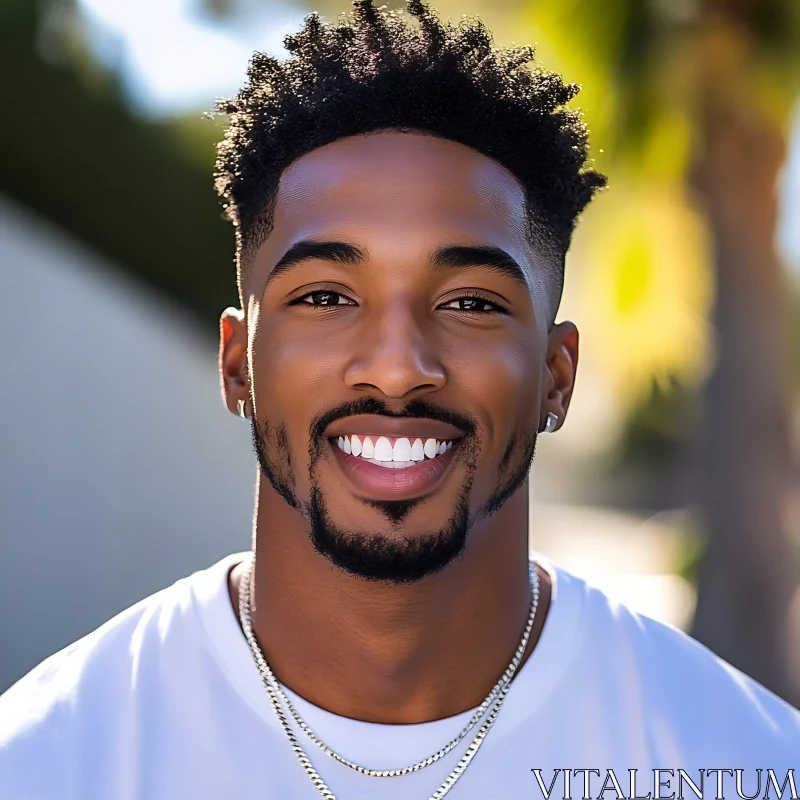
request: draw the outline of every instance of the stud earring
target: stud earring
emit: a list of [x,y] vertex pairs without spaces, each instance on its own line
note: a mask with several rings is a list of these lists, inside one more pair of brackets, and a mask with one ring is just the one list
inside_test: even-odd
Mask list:
[[544,432],[549,433],[554,432],[557,426],[558,422],[558,416],[552,412],[548,412],[545,423]]
[[239,416],[243,418],[247,418],[246,409],[246,400],[242,399],[237,400],[237,405]]

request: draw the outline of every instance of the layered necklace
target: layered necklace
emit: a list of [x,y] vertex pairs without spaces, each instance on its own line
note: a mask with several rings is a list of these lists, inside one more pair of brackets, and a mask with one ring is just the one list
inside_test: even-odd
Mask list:
[[428,800],[442,800],[459,779],[476,754],[496,719],[509,690],[510,684],[525,654],[537,612],[539,597],[539,582],[535,562],[529,564],[529,575],[531,590],[531,605],[524,632],[510,664],[459,734],[432,755],[411,765],[391,770],[376,770],[359,765],[341,755],[323,742],[305,722],[293,705],[269,666],[255,638],[252,627],[252,606],[251,602],[254,561],[252,557],[240,583],[239,608],[242,627],[273,709],[301,765],[321,796],[327,800],[337,800],[315,769],[288,721],[286,710],[309,740],[330,757],[361,774],[379,778],[396,777],[418,771],[436,762],[453,750],[478,723],[482,723],[459,762]]

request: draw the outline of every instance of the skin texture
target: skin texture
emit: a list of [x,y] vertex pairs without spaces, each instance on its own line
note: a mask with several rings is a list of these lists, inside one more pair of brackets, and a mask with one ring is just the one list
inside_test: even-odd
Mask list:
[[[342,139],[301,157],[283,173],[276,200],[274,227],[242,275],[242,310],[226,309],[221,318],[220,368],[224,401],[233,414],[243,398],[272,473],[272,481],[259,469],[254,526],[256,553],[253,629],[277,677],[304,698],[337,714],[373,722],[416,723],[451,716],[478,705],[506,667],[518,643],[529,610],[527,479],[492,513],[486,513],[499,488],[532,457],[531,446],[549,411],[563,423],[574,384],[579,338],[573,323],[552,324],[555,311],[546,263],[525,238],[524,195],[519,182],[497,162],[461,144],[426,135],[385,131]],[[312,437],[313,422],[328,411],[365,398],[380,402],[388,415],[400,414],[416,400],[455,414],[474,427],[435,490],[400,511],[364,499],[345,478],[326,437]],[[440,570],[406,583],[365,579],[339,568],[316,550],[309,534],[312,485],[323,499],[330,525],[358,534],[366,545],[374,536],[400,547],[447,528],[462,500],[470,514],[463,551]],[[481,265],[442,270],[431,269],[430,252],[450,244],[501,247],[523,268],[524,282]],[[266,280],[290,246],[303,239],[349,242],[366,254],[359,265],[314,259]],[[457,299],[474,292],[507,310],[506,314],[467,313]],[[544,623],[550,592],[548,575],[539,569],[542,598],[529,654]],[[311,291],[335,292],[351,302],[325,307],[312,305]],[[238,609],[238,567],[230,575],[231,600]]]

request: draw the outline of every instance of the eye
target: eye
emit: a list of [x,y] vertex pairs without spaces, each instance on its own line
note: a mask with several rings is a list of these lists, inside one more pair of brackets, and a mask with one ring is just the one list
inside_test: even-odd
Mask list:
[[[325,307],[341,305],[356,305],[353,301],[341,294],[333,291],[325,290],[316,290],[294,300],[291,305],[303,305],[319,307]],[[307,298],[311,298],[310,302]]]
[[449,310],[455,310],[467,313],[478,314],[507,313],[506,309],[496,303],[476,294],[470,294],[449,301],[440,307]]

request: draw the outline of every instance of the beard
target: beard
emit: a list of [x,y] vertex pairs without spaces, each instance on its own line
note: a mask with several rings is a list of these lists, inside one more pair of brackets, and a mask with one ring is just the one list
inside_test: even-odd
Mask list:
[[[265,421],[262,436],[257,422],[252,418],[252,441],[261,470],[275,490],[288,504],[299,511],[310,524],[310,540],[316,551],[348,574],[367,580],[399,584],[414,582],[441,571],[464,552],[472,524],[493,514],[523,485],[532,464],[537,437],[536,427],[509,442],[499,467],[500,481],[488,500],[473,518],[470,514],[470,499],[480,445],[475,424],[463,418],[459,427],[468,432],[460,442],[457,457],[466,467],[466,476],[449,518],[441,528],[409,537],[395,537],[368,531],[343,528],[332,521],[317,475],[320,456],[321,431],[332,421],[329,414],[312,424],[309,503],[301,503],[297,496],[285,425],[273,426]],[[411,500],[366,501],[369,505],[379,510],[394,528],[425,498]],[[443,418],[442,411],[416,400],[403,416]],[[351,405],[336,414],[334,419],[356,413],[387,413],[387,409],[378,401],[377,407],[358,400],[355,411]],[[454,422],[454,416],[449,412],[445,421]]]
[[535,451],[538,438],[538,428],[530,427],[519,437],[514,437],[509,444],[501,461],[498,471],[500,475],[506,474],[478,515],[478,519],[486,519],[501,508],[522,486],[527,478],[535,456]]
[[[343,529],[337,526],[328,514],[323,495],[316,484],[312,486],[309,512],[311,525],[310,538],[316,550],[336,566],[350,574],[368,580],[399,584],[413,582],[442,570],[462,553],[466,545],[469,528],[469,482],[457,500],[453,513],[443,529],[407,538],[396,539],[382,534]],[[386,501],[386,516],[391,516],[393,501]]]

